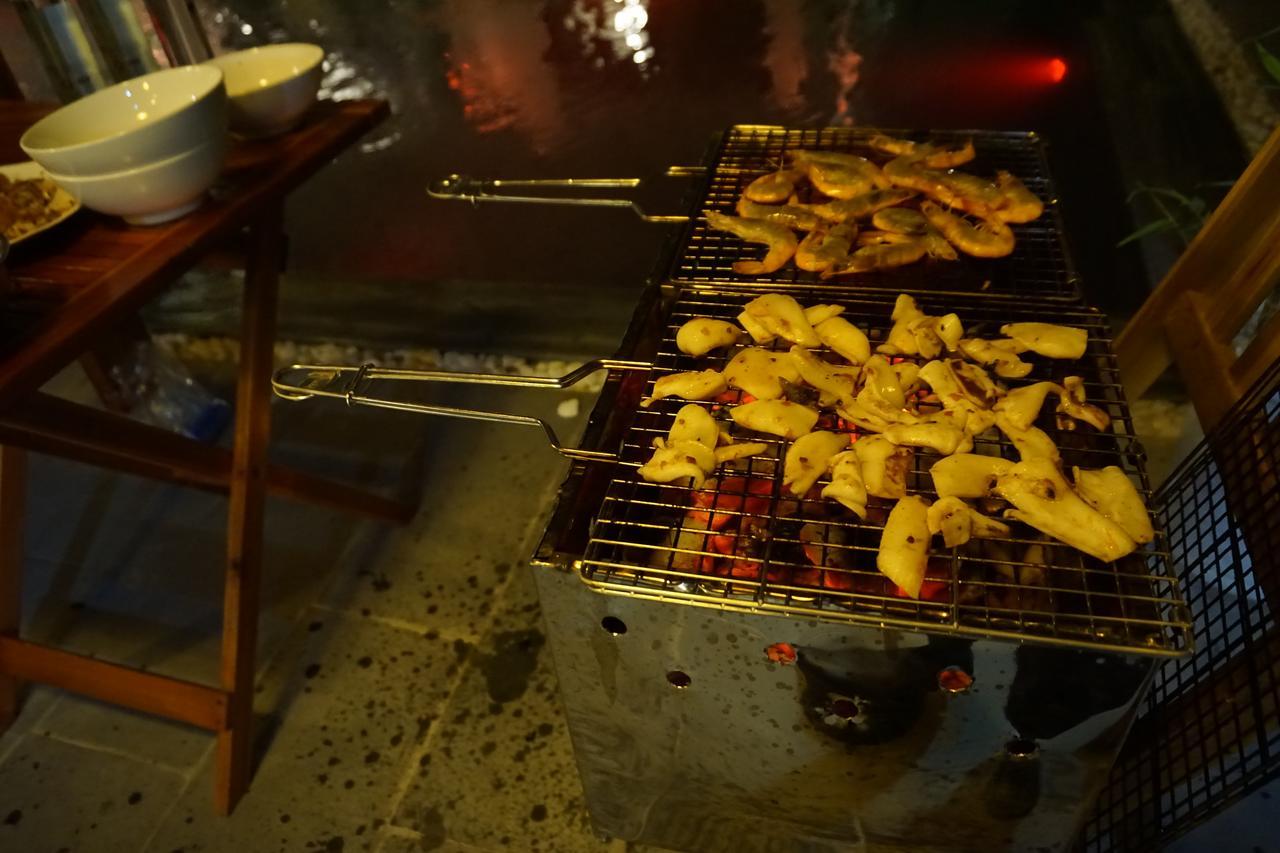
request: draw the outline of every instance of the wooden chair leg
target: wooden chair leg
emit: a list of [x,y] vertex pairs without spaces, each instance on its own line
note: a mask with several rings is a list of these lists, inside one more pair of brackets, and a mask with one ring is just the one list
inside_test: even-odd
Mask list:
[[252,711],[260,589],[272,357],[277,299],[282,210],[267,211],[251,228],[246,270],[228,516],[228,548],[225,584],[220,686],[229,694],[228,725],[218,736],[215,777],[215,807],[220,814],[229,814],[248,787],[252,762]]
[[[17,636],[20,626],[26,490],[26,453],[22,449],[0,445],[0,635]],[[6,729],[17,716],[19,680],[14,676],[0,671],[0,731]]]

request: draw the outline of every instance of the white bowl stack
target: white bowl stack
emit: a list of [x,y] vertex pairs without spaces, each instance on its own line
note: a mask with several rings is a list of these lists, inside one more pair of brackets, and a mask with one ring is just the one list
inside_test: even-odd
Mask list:
[[228,145],[228,126],[242,136],[258,138],[280,134],[295,126],[315,100],[322,73],[323,49],[311,44],[279,44],[223,55],[203,64],[158,71],[105,88],[61,108],[33,125],[19,141],[24,151],[44,168],[51,179],[86,207],[141,225],[165,223],[198,208],[221,172]]
[[19,141],[24,151],[47,171],[51,179],[84,205],[104,213],[118,215],[133,224],[155,224],[172,220],[198,207],[221,170],[227,147],[227,98],[222,74],[216,67],[190,66],[157,71],[101,90],[65,106],[33,125]]

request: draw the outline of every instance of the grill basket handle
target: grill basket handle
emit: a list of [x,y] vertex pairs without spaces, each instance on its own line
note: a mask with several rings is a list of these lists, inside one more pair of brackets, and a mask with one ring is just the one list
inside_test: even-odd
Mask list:
[[409,402],[371,393],[371,384],[379,382],[436,382],[564,390],[599,370],[650,370],[651,364],[617,359],[595,359],[560,377],[547,377],[382,368],[369,363],[359,366],[296,364],[277,370],[272,379],[272,387],[277,396],[290,401],[300,401],[318,397],[344,400],[348,406],[366,406],[448,417],[540,427],[555,450],[566,457],[577,460],[615,462],[617,454],[563,446],[553,427],[545,420],[532,416]]
[[[430,184],[427,189],[428,196],[436,199],[469,201],[474,205],[480,202],[499,202],[613,207],[630,209],[643,221],[653,223],[684,223],[690,219],[685,215],[662,215],[646,213],[634,200],[617,198],[573,197],[514,194],[504,191],[508,188],[572,188],[595,189],[636,188],[643,182],[639,178],[496,179],[480,179],[465,175],[452,174]],[[703,167],[671,166],[665,173],[667,177],[691,177],[705,173]]]

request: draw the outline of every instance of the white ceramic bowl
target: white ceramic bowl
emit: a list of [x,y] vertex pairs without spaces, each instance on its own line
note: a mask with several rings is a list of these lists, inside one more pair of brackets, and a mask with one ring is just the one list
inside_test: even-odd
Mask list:
[[222,69],[229,98],[231,128],[238,133],[252,137],[272,136],[289,130],[299,121],[314,101],[321,81],[324,50],[317,45],[300,43],[261,46],[216,57],[205,64]]
[[159,224],[179,217],[197,208],[203,203],[206,191],[218,179],[225,157],[228,142],[224,135],[170,159],[131,169],[90,177],[49,174],[51,179],[84,206],[102,213],[121,216],[129,223],[137,225]]
[[51,173],[67,176],[96,176],[167,160],[227,134],[226,97],[221,71],[215,67],[189,66],[159,71],[108,87],[78,100],[45,117],[26,131],[19,142],[24,151]]

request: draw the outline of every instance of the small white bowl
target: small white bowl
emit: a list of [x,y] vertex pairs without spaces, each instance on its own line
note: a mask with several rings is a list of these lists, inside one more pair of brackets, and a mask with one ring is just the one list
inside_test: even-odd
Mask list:
[[189,66],[157,71],[101,90],[65,106],[35,123],[20,139],[22,149],[49,172],[67,176],[95,176],[162,161],[226,135],[227,127],[226,94],[220,70],[215,67]]
[[230,105],[231,129],[242,135],[256,138],[276,135],[289,130],[299,121],[315,100],[321,79],[324,50],[316,44],[291,43],[261,46],[216,57],[204,64],[218,67],[223,72]]
[[205,193],[218,178],[225,158],[227,142],[225,135],[168,160],[118,172],[90,177],[68,176],[50,173],[48,177],[84,206],[102,213],[120,216],[133,225],[154,225],[173,220],[198,208],[204,201]]

